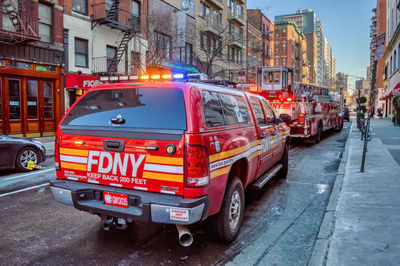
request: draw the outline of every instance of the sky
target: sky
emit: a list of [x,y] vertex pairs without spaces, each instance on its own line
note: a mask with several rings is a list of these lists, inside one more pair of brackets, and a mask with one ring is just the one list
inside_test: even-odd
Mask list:
[[[332,47],[332,51],[337,63],[337,72],[342,72],[352,75],[366,77],[366,69],[369,64],[370,29],[372,13],[372,9],[376,6],[376,0],[248,0],[247,5],[248,9],[256,8],[261,9],[268,18],[274,21],[276,15],[295,13],[299,9],[311,9],[315,11],[318,18],[322,23],[325,36]],[[349,85],[354,82],[355,78],[349,77]]]

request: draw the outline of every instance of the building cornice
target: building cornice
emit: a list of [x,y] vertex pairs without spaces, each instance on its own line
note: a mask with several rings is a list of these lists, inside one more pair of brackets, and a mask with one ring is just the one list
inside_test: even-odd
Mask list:
[[395,45],[399,38],[400,34],[400,25],[398,26],[397,26],[396,30],[393,36],[387,46],[385,51],[384,55],[385,61],[391,53]]

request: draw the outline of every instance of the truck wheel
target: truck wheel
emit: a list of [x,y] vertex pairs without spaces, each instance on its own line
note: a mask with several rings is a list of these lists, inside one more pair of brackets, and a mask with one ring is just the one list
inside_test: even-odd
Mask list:
[[230,243],[235,240],[238,234],[243,220],[245,203],[243,187],[241,181],[236,177],[231,180],[231,181],[227,190],[225,194],[220,212],[215,216],[213,221],[214,229],[219,239],[223,243]]
[[321,140],[322,129],[322,125],[320,124],[319,123],[317,130],[317,134],[315,136],[315,143],[319,143]]
[[289,149],[288,145],[285,145],[284,151],[281,160],[278,162],[283,166],[280,170],[277,175],[278,178],[286,179],[288,171],[289,155]]

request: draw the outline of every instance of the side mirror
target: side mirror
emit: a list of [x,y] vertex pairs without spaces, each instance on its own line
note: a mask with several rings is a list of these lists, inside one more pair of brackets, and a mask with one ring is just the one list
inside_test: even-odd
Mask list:
[[286,114],[280,114],[279,119],[280,119],[285,123],[290,123],[292,119],[290,115]]

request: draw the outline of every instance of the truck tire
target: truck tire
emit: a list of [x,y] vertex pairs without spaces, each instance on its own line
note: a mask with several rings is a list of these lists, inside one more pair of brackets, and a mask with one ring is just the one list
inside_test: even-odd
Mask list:
[[214,230],[220,241],[225,244],[230,243],[235,240],[240,230],[243,221],[244,213],[245,202],[243,186],[239,178],[235,177],[229,182],[223,201],[220,212],[214,216],[213,224]]
[[285,145],[284,151],[281,160],[278,162],[283,166],[277,174],[278,179],[279,178],[286,179],[288,171],[289,155],[289,149],[288,145]]
[[315,136],[315,144],[320,142],[321,141],[322,129],[322,124],[320,123],[319,122],[317,130],[317,134]]

